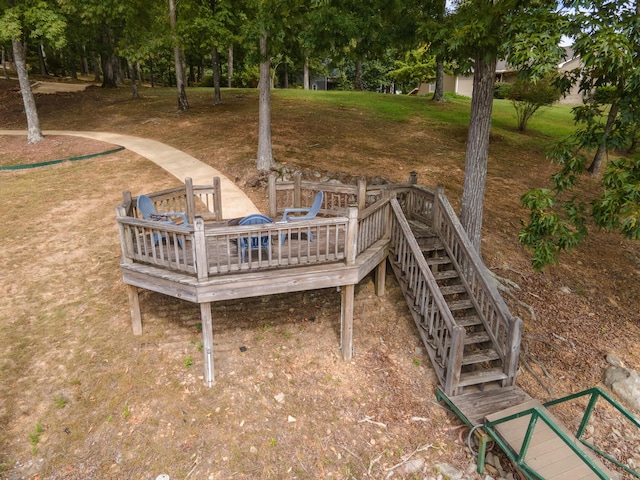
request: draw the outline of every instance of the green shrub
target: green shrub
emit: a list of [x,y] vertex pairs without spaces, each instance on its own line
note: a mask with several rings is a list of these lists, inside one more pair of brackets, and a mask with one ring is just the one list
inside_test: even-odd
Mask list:
[[511,91],[513,86],[509,83],[505,82],[496,82],[494,86],[494,99],[506,99],[510,97]]

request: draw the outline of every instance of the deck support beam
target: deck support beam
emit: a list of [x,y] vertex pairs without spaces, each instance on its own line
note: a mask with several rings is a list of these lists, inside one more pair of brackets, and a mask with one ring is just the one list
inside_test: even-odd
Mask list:
[[387,262],[386,258],[380,262],[376,268],[375,273],[375,292],[378,297],[384,297],[385,293],[386,270]]
[[204,381],[206,386],[211,387],[214,381],[214,370],[213,347],[212,318],[211,302],[200,303],[202,329],[203,345]]
[[342,357],[344,361],[351,361],[353,354],[353,318],[355,285],[351,284],[341,287],[341,293],[342,297],[341,302],[341,345]]
[[142,324],[138,290],[136,286],[131,285],[127,285],[127,289],[129,298],[131,320],[132,322],[133,334],[136,336],[140,336],[142,333]]

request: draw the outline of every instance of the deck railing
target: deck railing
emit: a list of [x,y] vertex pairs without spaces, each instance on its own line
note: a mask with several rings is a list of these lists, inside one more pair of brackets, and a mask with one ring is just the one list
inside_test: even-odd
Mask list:
[[451,205],[441,189],[434,194],[419,187],[414,187],[407,203],[409,217],[416,216],[429,220],[443,243],[448,255],[457,266],[474,306],[494,344],[503,364],[503,370],[507,377],[503,382],[504,386],[514,385],[518,362],[519,348],[522,325],[521,319],[512,316],[489,275],[487,270],[476,251],[471,245]]
[[407,282],[407,291],[411,293],[413,306],[412,311],[423,341],[430,346],[431,359],[441,384],[447,392],[454,392],[460,379],[462,355],[466,333],[464,328],[456,324],[449,308],[424,257],[398,201],[394,197],[391,201],[392,213],[390,223],[390,241],[389,250],[402,274],[403,280]]
[[[349,237],[349,230],[357,237],[357,211],[354,207],[347,210],[348,217],[318,218],[314,220],[289,223],[280,222],[256,225],[234,226],[215,224],[206,224],[202,217],[197,217],[193,226],[187,227],[154,221],[149,221],[129,216],[124,205],[116,207],[116,216],[120,231],[123,263],[142,263],[196,276],[201,280],[213,275],[236,272],[345,261],[356,256],[355,247]],[[250,239],[261,239],[265,237],[269,239],[266,248],[252,248]],[[248,248],[243,262],[241,249],[243,241]],[[301,239],[305,241],[290,241]]]
[[[158,213],[171,212],[185,212],[189,221],[193,225],[196,216],[200,216],[207,221],[222,220],[221,193],[220,181],[218,177],[213,177],[212,185],[193,185],[191,178],[185,178],[185,185],[148,194],[152,201]],[[137,209],[137,197],[132,197],[130,192],[123,192],[123,203],[129,216],[141,217]]]
[[350,185],[319,183],[301,180],[301,174],[295,173],[293,181],[276,181],[275,175],[269,175],[269,217],[279,219],[287,208],[307,208],[311,206],[317,193],[322,190],[324,194],[323,202],[319,212],[320,215],[345,215],[349,206],[357,205],[358,193],[358,187]]
[[[255,225],[208,228],[202,220],[196,220],[195,233],[198,264],[197,269],[199,277],[234,272],[342,261],[347,257],[346,234],[350,220],[344,216],[291,223],[276,223]],[[238,251],[243,239],[261,239],[265,237],[269,239],[268,247],[249,248],[244,263]],[[292,242],[287,239],[304,237],[307,241]],[[314,241],[308,241],[312,234]]]
[[389,236],[389,225],[390,205],[388,196],[385,196],[365,209],[365,211],[359,212],[358,221],[357,246],[356,254],[359,255],[367,250],[375,243]]
[[143,263],[166,268],[170,270],[192,274],[196,274],[194,256],[192,255],[194,242],[193,231],[187,228],[161,222],[149,221],[128,216],[123,206],[116,207],[116,213],[120,234],[123,263]]

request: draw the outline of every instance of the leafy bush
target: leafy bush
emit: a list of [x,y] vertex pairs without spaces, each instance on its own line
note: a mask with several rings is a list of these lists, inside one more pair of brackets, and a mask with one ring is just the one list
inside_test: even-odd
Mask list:
[[509,98],[512,88],[512,84],[505,82],[496,82],[494,86],[494,99],[505,99]]
[[512,102],[516,111],[518,122],[518,130],[524,131],[528,122],[532,117],[541,107],[550,105],[559,100],[561,96],[561,92],[554,82],[554,78],[550,76],[536,82],[526,79],[518,79],[511,87],[508,97]]

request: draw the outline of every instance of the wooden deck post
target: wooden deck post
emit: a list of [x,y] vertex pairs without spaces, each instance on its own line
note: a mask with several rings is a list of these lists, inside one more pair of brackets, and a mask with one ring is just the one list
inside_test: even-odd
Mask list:
[[[341,341],[342,357],[344,361],[350,361],[353,355],[353,335],[354,301],[355,285],[351,284],[342,287],[341,310]],[[356,260],[357,251],[358,209],[355,207],[348,207],[348,216],[349,222],[347,228],[346,253],[346,263],[349,265],[354,265]]]
[[381,297],[385,295],[385,290],[386,268],[387,262],[386,258],[380,262],[376,268],[375,275],[375,292],[377,296]]
[[301,179],[302,175],[301,172],[295,172],[293,176],[294,180],[293,204],[293,208],[301,208]]
[[204,220],[200,217],[195,219],[194,230],[194,243],[193,247],[195,252],[195,268],[197,276],[200,281],[208,279],[208,255],[206,243]]
[[341,288],[342,297],[341,298],[341,350],[343,361],[351,361],[353,354],[353,318],[355,285],[346,285]]
[[357,206],[360,211],[364,211],[366,207],[366,200],[367,182],[364,177],[360,177],[357,184],[358,190]]
[[185,192],[186,214],[188,221],[192,226],[194,222],[195,212],[195,201],[192,178],[186,176],[185,181]]
[[510,386],[515,385],[515,383],[518,367],[521,339],[522,335],[523,323],[521,319],[517,317],[512,317],[509,322],[510,326],[508,334],[507,343],[505,351],[505,358],[504,373],[509,377],[503,381],[503,386]]
[[211,302],[200,303],[203,344],[204,382],[206,386],[211,387],[214,381],[214,368],[213,345],[212,320]]
[[138,336],[142,334],[142,327],[140,306],[139,299],[138,290],[136,286],[131,285],[127,285],[127,289],[129,298],[130,310],[133,332],[134,336]]
[[220,178],[215,175],[212,180],[214,195],[213,199],[214,205],[213,205],[215,217],[216,220],[219,221],[223,219],[222,202],[222,196]]
[[[119,234],[120,238],[121,248],[122,255],[121,260],[122,263],[134,263],[132,258],[129,257],[129,252],[133,251],[133,244],[131,236],[126,234],[128,233],[125,228],[122,224],[118,223]],[[121,205],[118,205],[115,210],[116,210],[116,218],[122,218],[127,216],[125,206]]]
[[455,326],[451,334],[451,344],[449,348],[449,355],[447,360],[445,384],[444,387],[445,394],[452,396],[457,394],[458,386],[460,379],[462,364],[465,338],[466,334],[465,328],[461,326]]
[[357,243],[358,235],[358,209],[355,207],[348,207],[347,212],[348,219],[349,219],[347,228],[346,249],[345,256],[347,265],[355,265],[358,247]]
[[122,194],[122,205],[124,208],[125,212],[125,216],[133,216],[132,205],[132,196],[130,191],[123,191]]
[[417,172],[413,171],[410,172],[409,181],[408,179],[409,184],[413,185],[417,184]]
[[442,207],[441,202],[441,196],[444,196],[445,189],[443,185],[438,185],[435,192],[434,199],[432,214],[432,224],[433,228],[436,233],[440,233],[441,228],[441,224],[440,220],[441,218],[440,211]]
[[276,181],[276,177],[274,173],[270,173],[268,177],[268,193],[269,213],[269,217],[273,219],[277,218],[277,198]]

